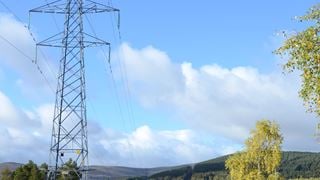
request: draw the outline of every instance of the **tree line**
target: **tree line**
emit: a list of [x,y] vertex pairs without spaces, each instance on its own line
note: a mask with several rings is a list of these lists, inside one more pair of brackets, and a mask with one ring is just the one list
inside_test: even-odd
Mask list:
[[[49,171],[48,166],[45,162],[39,166],[32,161],[30,160],[27,164],[23,165],[12,171],[8,168],[4,169],[1,173],[1,180],[44,180],[48,178],[48,173]],[[78,180],[81,178],[76,175],[80,173],[76,173],[79,169],[76,163],[71,159],[68,160],[59,170],[59,174],[57,178],[57,180]]]

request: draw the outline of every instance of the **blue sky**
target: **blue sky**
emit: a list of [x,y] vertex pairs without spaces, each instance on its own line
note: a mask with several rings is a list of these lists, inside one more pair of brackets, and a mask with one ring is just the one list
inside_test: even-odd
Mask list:
[[[119,39],[115,15],[99,15],[89,17],[99,37],[112,43],[112,63],[116,86],[114,88],[110,73],[105,67],[100,49],[88,50],[86,54],[86,63],[88,98],[88,118],[92,125],[92,147],[96,148],[96,154],[105,153],[113,157],[105,162],[100,162],[96,158],[92,157],[94,163],[116,165],[147,166],[168,165],[200,161],[241,149],[242,143],[257,119],[265,118],[275,120],[281,125],[285,139],[284,148],[288,150],[301,150],[316,151],[317,147],[313,137],[316,120],[314,116],[305,113],[301,101],[297,96],[299,81],[297,74],[284,76],[279,65],[282,61],[271,52],[281,44],[283,37],[276,35],[282,31],[300,31],[308,24],[296,22],[293,17],[304,14],[316,1],[303,1],[297,0],[273,1],[204,1],[149,1],[145,0],[135,1],[113,0],[113,5],[121,10],[121,39]],[[19,112],[32,121],[41,122],[43,127],[30,127],[31,130],[20,132],[22,127],[11,125],[4,121],[4,125],[0,132],[14,139],[16,134],[31,133],[30,142],[39,138],[43,146],[49,145],[50,125],[50,112],[55,97],[41,75],[28,60],[15,55],[14,49],[2,42],[4,48],[0,53],[0,94],[6,100],[9,111],[0,112],[0,119],[13,116],[7,113]],[[44,4],[44,0],[21,1],[15,0],[3,0],[12,12],[0,5],[2,28],[1,34],[13,42],[30,56],[34,56],[34,45],[23,25],[28,23],[28,10]],[[62,28],[63,17],[38,14],[32,14],[31,19],[31,28],[38,41],[46,38]],[[59,52],[44,48],[50,67],[55,72]],[[0,160],[25,161],[25,158],[15,159],[13,154],[7,149],[0,153]],[[53,87],[55,82],[46,65],[40,57],[40,64]],[[170,146],[182,147],[183,151],[176,151],[163,158]],[[148,149],[139,145],[154,141],[159,141]],[[41,151],[39,161],[46,161],[46,151]],[[135,157],[125,153],[128,148],[137,153]],[[302,145],[294,144],[298,140],[305,140],[306,144]],[[125,141],[134,146],[127,147],[120,143]],[[14,29],[10,32],[5,24],[11,24]],[[121,73],[120,64],[125,65],[125,73]],[[301,125],[305,127],[301,132],[295,132]],[[40,133],[49,133],[41,138],[36,135]],[[17,142],[12,147],[25,147]],[[127,74],[128,83],[121,79]],[[25,38],[20,40],[14,39],[20,35]],[[126,95],[127,85],[131,95]],[[17,17],[9,16],[13,11]],[[153,154],[155,146],[158,153]],[[146,160],[141,165],[140,159]],[[54,21],[58,21],[57,28]],[[191,151],[200,153],[195,155]],[[87,25],[88,32],[92,33]],[[34,156],[25,156],[30,159]],[[101,0],[98,2],[109,3]],[[176,158],[169,160],[171,156]]]

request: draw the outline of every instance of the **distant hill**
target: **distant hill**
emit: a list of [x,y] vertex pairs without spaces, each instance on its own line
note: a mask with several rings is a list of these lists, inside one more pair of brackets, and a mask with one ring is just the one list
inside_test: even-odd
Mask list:
[[[113,166],[90,166],[89,171],[89,180],[110,179],[114,179],[118,180],[127,179],[133,179],[137,180],[152,179],[160,180],[165,179],[207,179],[210,177],[216,179],[226,179],[228,175],[227,171],[225,169],[225,162],[228,156],[224,156],[202,162],[190,165],[186,165],[171,167],[147,168],[136,168]],[[302,152],[283,152],[281,165],[280,166],[279,171],[286,179],[295,178],[303,178],[320,177],[320,153]],[[0,163],[0,171],[6,168],[13,170],[22,165],[22,164],[10,162],[11,163]]]
[[[23,165],[23,164],[12,162],[6,162],[4,163],[0,163],[0,171],[1,173],[5,168],[6,169],[10,169],[8,170],[13,171],[19,167]],[[0,172],[0,178],[1,180],[1,174]]]
[[[166,167],[150,168],[135,168],[116,166],[90,166],[88,174],[88,179],[92,180],[105,179],[127,179],[131,177],[147,177],[159,172],[166,171],[170,169],[172,169],[172,167]],[[179,168],[177,167],[173,167],[174,168]]]
[[[305,178],[320,177],[320,153],[304,152],[283,152],[282,156],[282,160],[281,164],[279,168],[279,172],[287,179],[292,178]],[[192,179],[205,179],[209,177],[215,177],[215,179],[226,179],[228,175],[227,171],[225,169],[225,162],[228,156],[223,156],[214,159],[198,163],[193,166],[189,166],[181,168],[173,169],[154,174],[151,176],[149,176],[149,179],[163,179],[171,177],[179,178],[185,178],[192,177]]]
[[23,164],[12,162],[8,162],[4,163],[0,163],[0,172],[1,172],[5,169],[7,168],[12,171],[16,169],[22,165],[23,165]]

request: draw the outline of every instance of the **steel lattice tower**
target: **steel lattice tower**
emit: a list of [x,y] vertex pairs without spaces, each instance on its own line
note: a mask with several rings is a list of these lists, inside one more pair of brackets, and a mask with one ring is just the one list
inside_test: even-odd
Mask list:
[[50,152],[50,169],[48,179],[56,179],[59,174],[64,173],[61,167],[70,159],[76,162],[79,168],[73,171],[78,174],[81,179],[87,179],[88,163],[88,141],[87,126],[86,103],[85,80],[85,74],[84,49],[88,47],[107,45],[110,52],[110,44],[84,32],[83,16],[88,13],[119,12],[119,10],[112,7],[88,0],[58,0],[30,10],[30,13],[35,12],[61,14],[65,16],[64,29],[63,31],[37,44],[37,46],[45,46],[62,48],[62,56],[60,60],[60,67],[58,77],[58,83],[56,93],[56,99],[54,113]]

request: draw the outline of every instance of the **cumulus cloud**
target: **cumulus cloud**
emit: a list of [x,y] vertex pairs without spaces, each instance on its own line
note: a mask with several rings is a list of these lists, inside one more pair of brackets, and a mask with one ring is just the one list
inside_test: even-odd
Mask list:
[[192,163],[211,158],[217,155],[217,153],[214,148],[202,142],[198,136],[191,130],[160,131],[152,130],[149,126],[145,125],[136,129],[135,131],[129,134],[125,134],[121,133],[116,136],[109,135],[105,132],[103,136],[95,137],[91,145],[96,146],[102,146],[105,151],[104,155],[105,155],[106,164],[122,165],[137,167],[150,167],[174,165],[186,163]]
[[[118,58],[123,59],[128,70],[128,76],[131,81],[130,82],[135,89],[135,92],[140,92],[139,97],[142,103],[146,106],[152,106],[161,102],[166,102],[170,98],[175,97],[176,93],[180,92],[183,87],[183,81],[181,81],[183,75],[180,68],[178,64],[173,64],[170,58],[166,53],[149,46],[140,50],[136,50],[132,48],[127,44],[125,44],[120,47],[119,52],[121,53],[114,53]],[[162,92],[164,90],[171,92],[166,93]]]
[[[135,49],[124,43],[119,50],[118,55],[127,68],[130,85],[134,95],[141,103],[150,108],[169,108],[178,116],[180,120],[199,130],[204,130],[213,134],[234,140],[236,142],[242,142],[248,136],[256,121],[264,118],[276,121],[280,124],[282,132],[285,138],[284,148],[291,150],[316,150],[317,145],[313,136],[315,128],[316,121],[314,116],[306,113],[297,93],[299,86],[299,78],[295,75],[285,76],[280,72],[273,72],[266,74],[260,73],[258,69],[251,67],[235,67],[230,69],[214,64],[205,65],[195,69],[190,62],[179,64],[173,62],[166,53],[150,46],[143,49]],[[298,141],[303,143],[295,143]]]
[[33,118],[30,117],[30,113],[25,112],[20,108],[14,105],[10,99],[0,91],[0,121],[1,125],[0,130],[0,161],[10,161],[25,162],[29,159],[40,160],[44,160],[40,158],[46,153],[42,147],[49,147],[46,143],[48,138],[48,134],[43,134],[35,135],[36,130],[43,127],[39,121],[39,119]]
[[[196,162],[208,159],[221,153],[203,141],[194,131],[188,129],[169,131],[160,131],[154,130],[146,125],[138,128],[132,132],[126,133],[104,128],[94,122],[89,122],[89,144],[90,160],[91,164],[131,166],[138,167],[165,166]],[[48,162],[51,128],[52,126],[53,104],[45,104],[38,107],[26,110],[16,105],[4,94],[0,90],[0,121],[2,126],[0,128],[0,162],[10,161],[21,162],[26,162],[31,159],[38,163]],[[230,144],[229,148],[233,147]]]
[[[32,94],[36,98],[35,90],[44,92],[48,92],[50,90],[48,86],[55,87],[55,73],[50,74],[46,72],[55,71],[57,69],[53,63],[49,60],[44,58],[40,52],[38,57],[37,62],[39,66],[42,70],[47,79],[46,81],[39,72],[38,67],[34,63],[36,59],[36,46],[29,31],[26,27],[26,25],[14,19],[12,15],[0,13],[0,32],[1,36],[0,43],[0,64],[3,68],[2,70],[6,68],[10,70],[11,73],[14,72],[18,78],[16,81],[16,86],[20,88],[24,93]],[[1,72],[0,77],[1,79]]]

